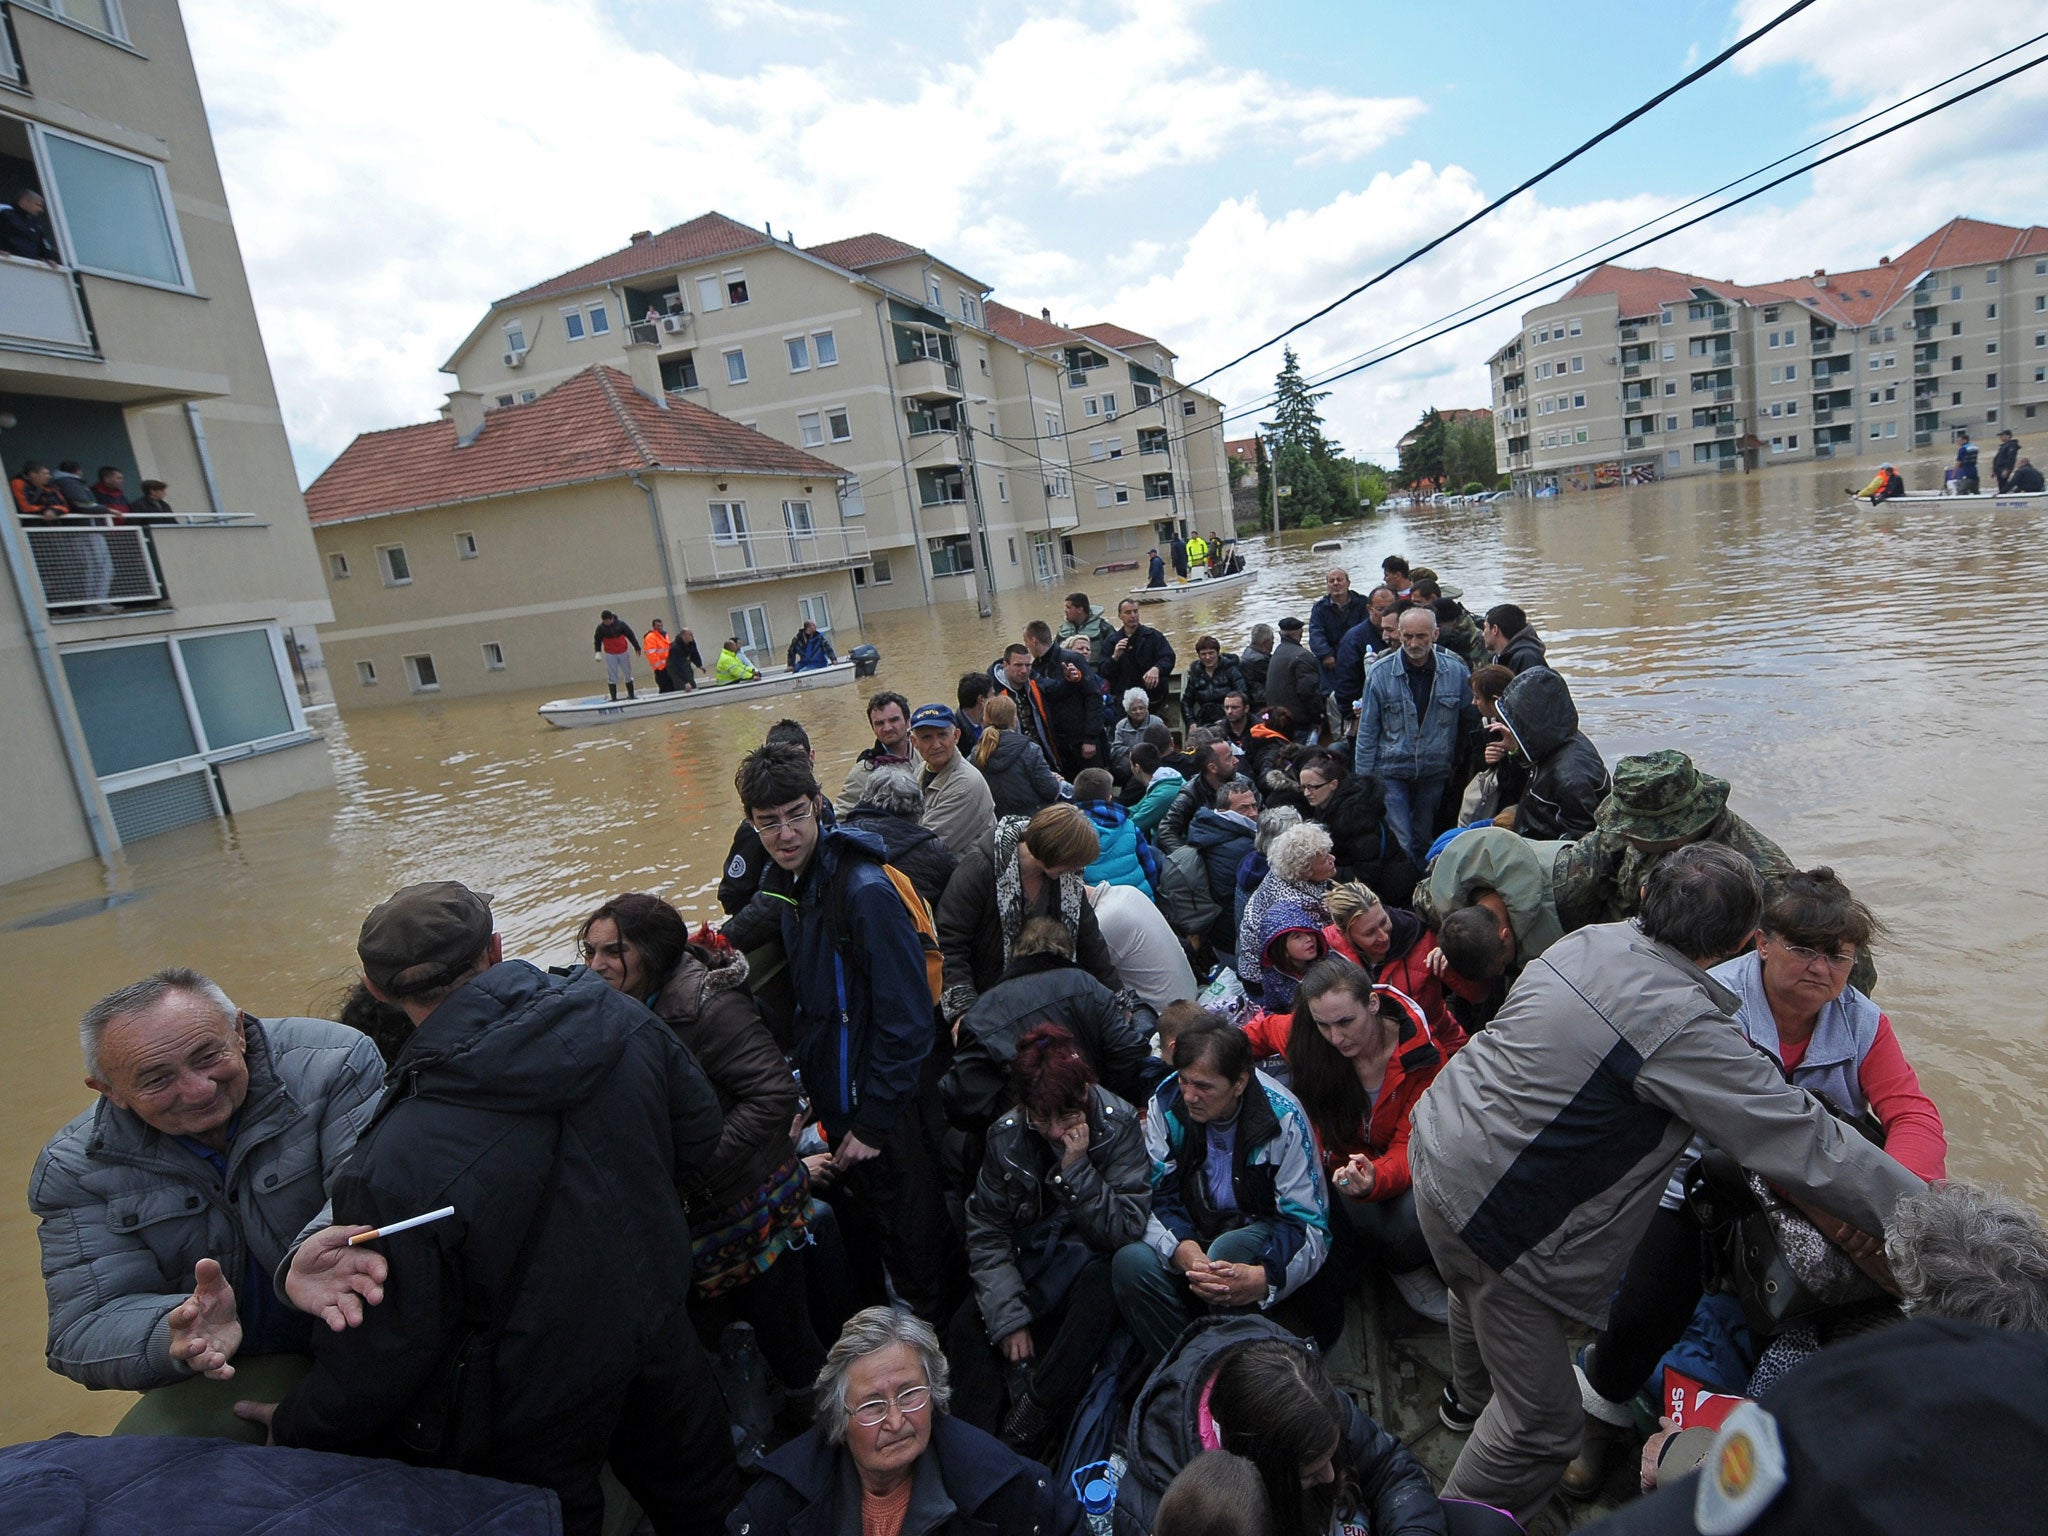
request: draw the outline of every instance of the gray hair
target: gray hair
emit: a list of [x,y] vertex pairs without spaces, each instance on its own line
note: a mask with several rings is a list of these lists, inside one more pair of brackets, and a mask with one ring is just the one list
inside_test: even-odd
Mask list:
[[1763,881],[1750,859],[1718,843],[1695,843],[1678,849],[1659,862],[1645,879],[1638,921],[1643,934],[1699,964],[1715,963],[1738,953],[1760,922],[1764,899]]
[[892,766],[872,771],[860,792],[858,804],[915,821],[921,821],[924,809],[924,796],[913,773],[908,767]]
[[1121,699],[1121,706],[1126,712],[1130,709],[1134,702],[1145,703],[1149,710],[1150,696],[1142,687],[1134,687],[1125,690]]
[[2048,1231],[2032,1208],[2001,1191],[1948,1181],[1897,1202],[1888,1229],[1885,1251],[1909,1314],[1938,1316],[1984,1326],[2017,1331],[2048,1332]]
[[947,1410],[951,1399],[950,1373],[939,1339],[931,1326],[905,1309],[887,1306],[871,1306],[852,1316],[828,1352],[814,1389],[817,1421],[829,1444],[844,1444],[852,1406],[845,1401],[845,1380],[854,1362],[896,1344],[908,1345],[919,1355],[935,1413]]
[[1248,639],[1248,648],[1264,652],[1272,650],[1275,637],[1275,632],[1270,624],[1260,623],[1253,626]]
[[1290,828],[1275,839],[1268,853],[1268,860],[1273,872],[1288,880],[1304,883],[1309,877],[1308,871],[1320,857],[1333,852],[1333,842],[1327,829],[1313,822],[1303,822]]
[[1247,791],[1256,793],[1256,789],[1250,778],[1241,773],[1224,782],[1218,789],[1213,802],[1215,808],[1219,810],[1227,810],[1232,796],[1240,792]]
[[1273,844],[1284,832],[1300,824],[1305,818],[1299,808],[1291,805],[1278,805],[1264,810],[1257,819],[1256,848],[1260,854],[1270,857]]
[[1400,616],[1400,621],[1404,622],[1412,615],[1421,615],[1427,618],[1431,634],[1438,631],[1438,623],[1434,610],[1429,605],[1419,604],[1404,611]]
[[106,1030],[114,1020],[150,1010],[172,992],[183,992],[197,997],[210,1004],[229,1025],[239,1020],[239,1011],[217,984],[197,971],[182,967],[166,967],[102,998],[89,1009],[80,1022],[80,1040],[87,1076],[100,1077],[99,1048]]

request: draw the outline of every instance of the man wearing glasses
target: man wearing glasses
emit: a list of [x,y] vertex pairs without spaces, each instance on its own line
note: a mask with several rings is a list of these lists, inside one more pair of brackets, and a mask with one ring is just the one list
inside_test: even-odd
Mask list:
[[774,866],[764,877],[762,892],[781,906],[781,934],[795,994],[795,1056],[804,1084],[833,1152],[821,1175],[839,1208],[858,1285],[879,1302],[883,1267],[901,1300],[934,1326],[943,1325],[966,1293],[964,1254],[949,1227],[934,1151],[938,1124],[932,1088],[945,1068],[921,937],[884,867],[885,849],[874,834],[845,826],[820,825],[821,797],[809,756],[793,746],[762,746],[745,757],[735,778],[742,804]]

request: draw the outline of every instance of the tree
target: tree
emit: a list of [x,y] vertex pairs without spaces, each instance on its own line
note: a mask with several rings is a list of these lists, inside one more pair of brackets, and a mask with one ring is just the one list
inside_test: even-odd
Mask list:
[[[1280,499],[1280,527],[1319,526],[1350,503],[1348,480],[1336,457],[1336,446],[1325,437],[1318,406],[1329,393],[1312,391],[1304,380],[1296,354],[1291,347],[1284,350],[1282,370],[1276,378],[1274,419],[1259,426],[1276,440],[1272,478],[1288,492]],[[1270,519],[1271,499],[1262,502]]]
[[1449,426],[1438,409],[1430,406],[1419,418],[1413,439],[1401,450],[1396,482],[1405,488],[1439,487],[1445,482],[1446,468],[1445,461]]
[[1491,488],[1498,479],[1494,436],[1489,423],[1476,419],[1467,419],[1450,424],[1445,435],[1444,472],[1446,483],[1462,486],[1478,482],[1484,488]]

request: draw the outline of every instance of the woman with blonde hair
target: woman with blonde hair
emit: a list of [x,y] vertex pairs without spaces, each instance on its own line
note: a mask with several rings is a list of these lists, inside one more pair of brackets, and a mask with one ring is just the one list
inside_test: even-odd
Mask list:
[[997,817],[1028,816],[1059,799],[1061,783],[1048,765],[1041,748],[1019,729],[1016,701],[998,691],[984,705],[983,730],[969,759],[988,783]]
[[1356,881],[1333,884],[1323,901],[1331,922],[1324,932],[1332,953],[1341,955],[1365,969],[1377,982],[1395,987],[1421,1007],[1433,1033],[1463,1032],[1450,1010],[1449,988],[1476,1001],[1485,996],[1486,988],[1462,982],[1447,966],[1441,976],[1428,963],[1437,949],[1437,937],[1413,911],[1387,906],[1369,886]]

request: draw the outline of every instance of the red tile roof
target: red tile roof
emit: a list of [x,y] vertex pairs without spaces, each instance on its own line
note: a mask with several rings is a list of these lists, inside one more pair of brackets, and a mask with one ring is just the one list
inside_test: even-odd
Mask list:
[[1124,350],[1139,346],[1154,346],[1171,353],[1164,345],[1153,338],[1113,323],[1100,322],[1073,328],[1081,334],[1112,348]]
[[989,299],[983,306],[990,330],[999,336],[1026,348],[1048,348],[1065,346],[1078,338],[1076,332]]
[[721,257],[774,243],[769,236],[714,211],[632,243],[628,246],[501,299],[500,304],[524,301],[577,290],[612,280],[659,272],[679,265]]
[[1656,313],[1660,305],[1686,301],[1695,287],[1703,286],[1709,281],[1692,274],[1655,267],[1637,269],[1604,264],[1579,282],[1556,303],[1590,296],[1613,295],[1617,301],[1619,316],[1626,318]]
[[1258,454],[1258,438],[1245,438],[1225,441],[1225,449],[1227,457],[1249,463],[1256,461]]
[[869,233],[805,248],[806,253],[848,270],[858,271],[870,267],[927,255],[921,248],[876,232]]
[[623,372],[601,364],[576,375],[530,403],[492,410],[479,437],[460,448],[452,421],[438,420],[360,435],[304,492],[310,520],[316,524],[387,514],[606,478],[657,468],[724,473],[773,473],[837,480],[839,467],[690,402],[672,400],[667,411],[638,391]]

